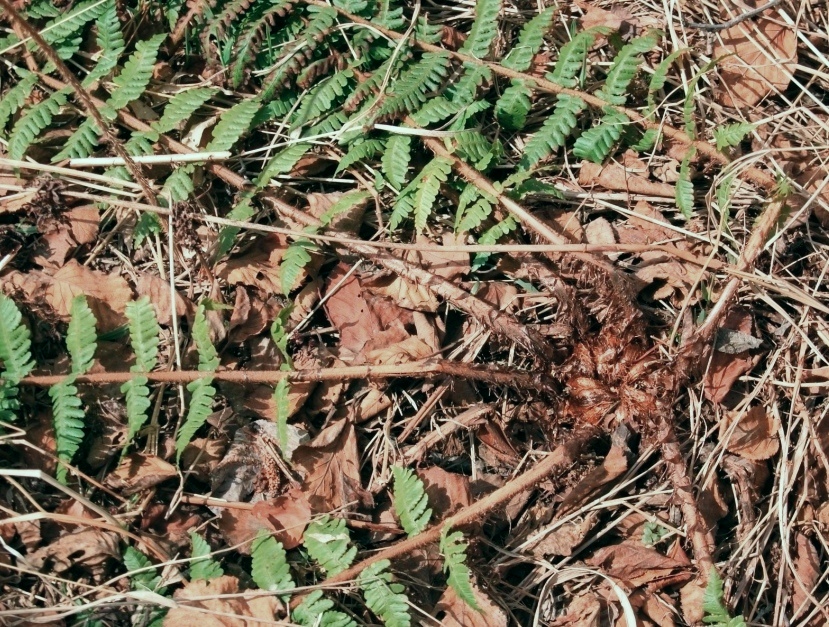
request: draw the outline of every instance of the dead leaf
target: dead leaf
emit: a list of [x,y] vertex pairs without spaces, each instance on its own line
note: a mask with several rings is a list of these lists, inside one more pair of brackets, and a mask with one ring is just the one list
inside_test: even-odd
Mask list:
[[374,294],[388,297],[397,305],[406,309],[425,312],[435,312],[439,306],[439,302],[433,291],[425,285],[418,284],[396,275],[382,275],[360,282]]
[[39,570],[45,567],[57,573],[63,573],[73,567],[81,567],[91,572],[94,577],[100,577],[105,573],[108,560],[121,560],[119,543],[121,538],[117,533],[95,529],[86,529],[67,534],[60,537],[52,543],[36,551],[27,557],[27,561],[35,568]]
[[575,4],[585,13],[580,20],[582,29],[586,30],[594,27],[601,26],[607,27],[614,31],[620,30],[623,22],[622,17],[610,11],[595,6],[583,0],[577,0]]
[[476,610],[471,607],[463,600],[458,597],[453,588],[447,587],[437,604],[433,614],[438,618],[442,627],[506,627],[509,623],[507,614],[501,606],[495,603],[492,599],[478,584],[473,578],[471,583],[474,596],[480,610]]
[[303,489],[315,513],[326,513],[340,508],[349,503],[359,499],[362,491],[359,467],[359,456],[354,425],[344,419],[332,423],[317,435],[315,439],[309,444],[298,447],[294,453],[295,466],[304,474]]
[[631,172],[631,168],[615,163],[609,163],[605,165],[597,164],[587,161],[582,161],[580,168],[578,180],[579,184],[588,189],[593,186],[597,185],[611,191],[619,191],[637,194],[669,198],[675,198],[675,187],[669,184],[651,181],[644,176]]
[[[760,354],[752,355],[748,350],[740,353],[730,354],[714,351],[709,368],[705,375],[705,385],[704,394],[711,402],[718,403],[722,402],[738,379],[753,368],[760,359]],[[753,335],[753,317],[749,311],[739,308],[731,311],[722,325],[725,328],[740,332],[747,335]]]
[[775,90],[783,91],[787,88],[797,64],[797,37],[794,27],[788,26],[776,19],[761,17],[754,22],[745,21],[722,31],[719,42],[714,48],[712,57],[717,58],[730,55],[720,61],[719,67],[721,86],[717,93],[719,101],[726,106],[737,107],[753,106]]
[[164,625],[171,627],[252,627],[263,624],[272,624],[281,605],[275,596],[261,596],[261,591],[248,591],[239,595],[239,582],[236,577],[225,575],[209,581],[199,580],[186,582],[184,587],[175,591],[173,598],[180,606],[170,610],[164,619]]
[[680,588],[680,601],[683,617],[688,625],[695,625],[701,622],[704,616],[703,607],[706,586],[697,580],[693,580]]
[[266,302],[260,297],[257,290],[249,290],[237,285],[235,295],[235,302],[228,327],[228,344],[240,344],[249,338],[258,335],[267,328],[276,317],[280,311],[278,307],[270,301]]
[[[216,275],[232,285],[240,284],[255,287],[267,294],[282,294],[281,271],[282,257],[288,246],[288,241],[285,235],[270,233],[258,239],[257,244],[248,251],[239,256],[217,265]],[[322,260],[319,255],[312,254],[312,261],[301,270],[293,287],[299,286],[309,274],[314,274]]]
[[368,351],[365,356],[367,363],[377,365],[388,365],[401,364],[425,359],[435,353],[434,349],[428,345],[421,339],[415,336],[411,336],[400,342],[386,347]]
[[[167,326],[172,325],[172,311],[170,285],[158,276],[150,273],[139,273],[136,288],[139,297],[147,296],[149,298],[160,324]],[[190,316],[196,311],[192,302],[176,291],[175,296],[175,311],[177,317]]]
[[[348,212],[339,214],[333,217],[328,225],[331,228],[339,231],[356,234],[363,220],[363,216],[370,199],[367,199],[355,205]],[[343,192],[337,192],[323,193],[313,192],[308,194],[307,199],[309,213],[318,219],[337,201],[344,195]]]
[[597,514],[593,512],[586,516],[571,520],[557,527],[545,536],[530,549],[533,555],[540,558],[551,555],[564,556],[571,556],[574,549],[583,542],[587,534],[593,527],[597,519]]
[[768,412],[761,406],[753,406],[746,412],[728,412],[719,425],[719,439],[724,442],[727,450],[749,460],[765,460],[774,456],[779,451],[779,442],[777,433],[779,425],[774,415]]
[[791,604],[792,612],[792,619],[796,620],[804,615],[813,608],[815,595],[815,586],[823,573],[818,552],[811,540],[804,533],[797,532],[795,541],[796,547],[796,553],[793,564],[794,568],[793,576]]
[[228,443],[227,438],[216,439],[214,438],[196,438],[189,443],[183,452],[181,458],[181,468],[194,472],[196,476],[206,478],[214,472],[218,464],[223,458],[227,448]]
[[437,466],[432,466],[428,468],[418,470],[417,474],[424,483],[426,493],[428,497],[429,504],[433,511],[433,520],[438,521],[450,516],[473,501],[468,476],[448,472]]
[[576,596],[568,605],[566,614],[559,617],[550,624],[550,627],[599,627],[602,623],[601,618],[606,608],[602,599],[593,592],[585,592]]
[[[430,251],[411,251],[407,258],[412,263],[423,267],[438,276],[450,281],[455,281],[468,273],[470,269],[470,261],[469,254],[464,252]],[[463,238],[451,233],[444,233],[441,238],[444,246],[454,246],[464,243]],[[422,235],[417,238],[416,243],[431,244],[430,240]]]
[[686,264],[665,253],[658,251],[646,251],[639,254],[641,261],[634,268],[634,274],[637,280],[641,282],[640,292],[641,291],[655,284],[656,289],[648,295],[653,301],[671,298],[676,295],[682,298],[686,295],[693,285],[696,278],[695,272]]
[[107,475],[104,484],[114,490],[120,490],[125,497],[157,485],[169,479],[178,475],[176,468],[159,457],[140,453],[132,453],[123,458],[116,469]]
[[586,561],[588,565],[602,568],[604,572],[631,588],[638,588],[658,579],[667,577],[687,568],[686,563],[666,556],[651,548],[645,546],[638,540],[627,540],[619,544],[602,548]]
[[311,507],[303,492],[298,489],[291,489],[286,493],[274,499],[265,500],[255,503],[252,509],[223,508],[218,525],[227,543],[234,546],[239,544],[239,551],[246,554],[250,553],[250,542],[260,530],[264,529],[273,534],[275,538],[283,544],[286,551],[301,544],[303,534],[312,517]]
[[574,509],[589,500],[601,488],[624,474],[628,468],[628,451],[624,447],[613,445],[600,466],[593,469],[568,491],[561,504],[562,512]]
[[43,235],[36,244],[36,249],[38,253],[33,256],[33,261],[43,267],[56,269],[63,266],[71,251],[85,244],[91,243],[97,238],[99,226],[99,210],[93,206],[80,206],[68,210],[64,215],[67,221],[57,229]]

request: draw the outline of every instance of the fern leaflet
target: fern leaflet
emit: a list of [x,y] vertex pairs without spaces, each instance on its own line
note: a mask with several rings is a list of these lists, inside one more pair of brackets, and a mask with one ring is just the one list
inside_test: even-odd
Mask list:
[[381,117],[396,113],[415,111],[425,100],[429,91],[438,89],[447,73],[450,58],[444,53],[425,53],[421,60],[413,65],[396,80],[391,89],[387,92],[377,114]]
[[303,537],[303,543],[311,558],[318,562],[326,572],[328,576],[333,576],[345,570],[352,564],[357,552],[357,548],[353,546],[349,548],[350,536],[344,519],[334,518],[327,515],[309,524]]
[[513,79],[510,86],[505,90],[497,102],[494,112],[501,126],[508,130],[521,130],[524,126],[531,107],[532,83],[519,79]]
[[694,208],[694,189],[690,173],[690,163],[696,153],[696,149],[692,146],[688,151],[680,166],[679,174],[679,178],[676,183],[676,203],[685,218],[689,219],[693,216]]
[[698,73],[693,76],[688,85],[683,105],[683,116],[686,134],[692,139],[696,139],[696,123],[693,115],[697,100],[696,93],[696,87],[702,77],[718,63],[720,59],[712,59],[702,67]]
[[334,602],[324,597],[322,590],[315,590],[305,598],[301,604],[294,609],[291,615],[292,621],[303,627],[357,627],[356,623],[346,614],[338,611],[332,611]]
[[255,181],[255,185],[259,188],[265,187],[273,178],[290,172],[301,158],[306,154],[311,147],[309,143],[296,143],[288,146],[272,157]]
[[373,157],[384,148],[384,143],[380,140],[373,139],[364,141],[360,143],[355,143],[350,146],[348,151],[342,158],[338,164],[334,174],[337,174],[361,161],[369,159]]
[[[456,231],[462,233],[470,231],[480,226],[490,215],[495,204],[495,200],[493,197],[479,193],[474,201],[461,211],[460,203],[456,223]],[[469,185],[467,189],[474,186]],[[474,191],[478,191],[476,187]]]
[[501,0],[478,0],[475,4],[475,20],[470,31],[469,35],[461,48],[460,52],[482,59],[488,56],[493,41],[498,32],[498,17],[501,10]]
[[[84,436],[84,413],[77,388],[74,384],[75,375],[71,375],[59,383],[49,388],[49,395],[52,401],[53,423],[55,435],[57,456],[62,462],[71,463],[72,459],[77,451]],[[67,475],[66,465],[58,464],[55,477],[62,483],[66,483]]]
[[280,379],[274,387],[274,392],[273,396],[276,409],[276,429],[277,443],[284,458],[289,459],[289,444],[288,421],[290,414],[289,394],[290,390],[290,385],[287,379]]
[[608,34],[610,29],[603,27],[596,27],[578,33],[566,44],[562,48],[552,73],[546,75],[547,79],[564,87],[573,88],[581,82],[575,77],[582,72],[588,52],[593,45],[597,36],[601,34]]
[[344,96],[348,90],[349,84],[355,75],[351,69],[338,72],[321,82],[308,93],[302,100],[300,106],[293,118],[292,128],[295,129],[316,118],[320,115],[330,110],[336,100]]
[[36,105],[28,109],[23,116],[17,122],[13,128],[9,137],[8,148],[8,155],[15,160],[22,159],[26,151],[33,141],[43,130],[49,126],[53,118],[67,102],[67,97],[72,88],[65,88],[56,92]]
[[293,589],[295,585],[290,574],[290,568],[283,545],[274,538],[265,530],[261,529],[252,543],[251,548],[252,563],[251,576],[254,582],[260,589],[272,592],[287,591]]
[[401,584],[393,582],[393,576],[387,570],[390,565],[389,560],[381,560],[364,568],[358,579],[358,584],[364,594],[367,607],[383,620],[384,624],[388,627],[411,627],[411,618],[408,607],[408,599],[405,593],[405,587]]
[[261,101],[257,98],[243,100],[232,107],[223,114],[213,131],[213,137],[205,149],[208,151],[227,151],[247,132],[254,116],[261,107]]
[[192,331],[192,337],[195,343],[198,353],[198,370],[211,372],[217,370],[219,363],[219,358],[215,348],[212,343],[210,336],[210,329],[205,314],[206,307],[203,301],[197,308],[195,313]]
[[714,137],[716,141],[716,146],[718,150],[722,151],[726,148],[736,146],[742,142],[744,138],[756,128],[756,125],[748,122],[739,122],[732,124],[718,127],[713,130]]
[[398,191],[404,187],[407,176],[409,163],[411,158],[411,137],[404,135],[394,135],[388,140],[385,150],[381,159],[381,168],[386,180],[390,182]]
[[[517,224],[513,217],[509,216],[486,231],[478,240],[478,245],[489,245],[496,244],[500,238],[517,228]],[[490,257],[490,253],[477,253],[473,258],[471,269],[475,271],[479,270],[487,261]]]
[[441,96],[428,100],[417,112],[412,115],[412,119],[420,126],[426,126],[440,122],[451,116],[460,112],[467,104],[463,102],[455,102],[448,100],[445,96]]
[[106,104],[115,111],[121,110],[131,102],[139,98],[144,92],[151,77],[160,45],[166,39],[166,34],[162,33],[138,42],[133,53],[125,64],[123,70],[112,80],[116,86]]
[[637,38],[625,45],[616,57],[609,71],[604,85],[598,93],[599,97],[614,105],[623,105],[627,98],[628,87],[643,60],[641,55],[653,49],[658,44],[660,33],[657,31],[651,31],[646,35]]
[[22,107],[29,96],[38,79],[37,74],[28,72],[24,70],[17,70],[22,76],[21,80],[11,89],[10,89],[0,101],[0,137],[5,135],[4,130],[10,118]]
[[[58,16],[44,27],[40,32],[44,40],[51,45],[56,45],[73,36],[88,23],[99,18],[106,8],[106,4],[100,0],[89,0],[73,7],[68,13]],[[35,42],[29,42],[29,48],[34,50]]]
[[128,546],[123,554],[124,565],[130,573],[130,582],[132,590],[149,590],[157,593],[163,595],[165,591],[165,587],[160,586],[162,579],[148,557],[136,549]]
[[428,506],[428,498],[425,492],[423,482],[409,469],[393,465],[392,470],[394,479],[393,506],[403,528],[409,537],[416,535],[425,529],[431,517],[432,511]]
[[466,564],[466,552],[467,544],[463,541],[463,534],[459,531],[449,533],[450,529],[447,525],[442,531],[440,542],[440,551],[444,558],[444,572],[448,572],[447,583],[461,599],[474,609],[480,610],[470,583],[470,571]]
[[580,158],[589,160],[595,163],[602,163],[609,154],[620,138],[625,127],[631,121],[622,113],[606,106],[604,116],[599,120],[599,124],[588,130],[577,139],[573,147],[573,154]]
[[20,380],[31,372],[35,365],[32,359],[30,333],[28,328],[22,322],[22,315],[14,302],[4,294],[0,293],[0,360],[3,364],[2,378],[16,385]]
[[[130,343],[136,356],[136,363],[131,367],[131,371],[137,373],[151,372],[156,367],[160,328],[150,301],[146,296],[136,301],[126,304],[125,314],[129,322]],[[127,443],[131,442],[146,421],[148,410],[150,406],[148,382],[147,377],[136,375],[122,385],[121,392],[125,394],[127,411],[128,425]]]
[[96,41],[100,49],[98,62],[83,82],[84,87],[92,85],[95,81],[108,75],[117,65],[119,59],[125,48],[125,44],[117,14],[115,0],[108,0],[105,5],[104,11],[97,20],[96,25],[97,36]]
[[91,368],[96,347],[96,320],[88,304],[85,296],[79,295],[72,300],[70,321],[68,327],[66,342],[71,361],[71,374],[80,375],[85,373]]
[[524,154],[519,165],[521,169],[529,169],[563,145],[578,123],[577,115],[583,111],[586,105],[580,98],[563,94],[558,96],[554,112],[544,123],[541,128],[530,138],[525,147]]
[[538,52],[543,42],[544,36],[550,28],[555,11],[555,7],[547,7],[525,24],[520,33],[516,44],[502,60],[501,65],[522,72],[530,68],[533,58]]
[[394,229],[405,219],[414,212],[416,230],[421,231],[425,227],[427,219],[431,213],[440,188],[441,183],[445,183],[452,168],[452,161],[442,157],[436,157],[426,165],[420,173],[401,193],[390,217],[389,228]]
[[17,412],[20,408],[20,403],[18,397],[19,390],[13,382],[4,377],[0,379],[0,421],[7,422],[14,422],[17,418]]
[[703,621],[707,624],[713,625],[713,627],[746,627],[746,623],[741,615],[733,618],[730,615],[727,608],[724,603],[724,599],[723,582],[715,568],[712,567],[709,577],[708,583],[703,598],[703,610],[704,614]]
[[194,580],[211,580],[222,576],[224,571],[218,562],[210,558],[211,550],[209,544],[201,537],[194,532],[190,532],[192,547],[191,557],[193,558],[190,564],[190,578]]
[[656,109],[656,102],[655,98],[657,93],[662,90],[667,80],[667,74],[670,67],[678,57],[687,52],[687,49],[680,49],[672,53],[662,60],[655,69],[649,84],[647,98],[648,106],[645,113],[646,117],[651,115]]
[[167,178],[162,189],[162,197],[169,197],[173,204],[187,200],[194,191],[194,184],[191,176],[195,170],[194,166],[190,165],[181,165],[170,174]]
[[216,88],[187,88],[172,97],[165,107],[161,118],[151,124],[152,129],[159,134],[167,133],[173,130],[182,122],[189,119],[198,109],[218,91]]
[[482,65],[465,62],[463,66],[463,71],[459,78],[453,79],[446,89],[446,93],[452,102],[462,105],[468,105],[475,101],[477,89],[485,82],[491,80],[492,76],[491,69],[485,65]]
[[288,246],[283,255],[280,265],[280,285],[283,294],[287,296],[297,285],[303,270],[312,260],[309,250],[313,248],[312,242],[306,239],[302,239],[294,242]]

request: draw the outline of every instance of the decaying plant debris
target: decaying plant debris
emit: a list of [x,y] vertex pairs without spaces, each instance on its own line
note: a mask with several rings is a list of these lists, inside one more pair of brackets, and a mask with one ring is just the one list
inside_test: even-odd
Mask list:
[[[829,622],[829,434],[823,390],[829,377],[825,288],[829,124],[827,7],[813,1],[658,7],[642,3],[419,2],[346,0],[161,2],[0,0],[0,229],[1,482],[0,622],[77,624],[522,625],[822,625]],[[119,157],[116,163],[84,162],[89,157]]]

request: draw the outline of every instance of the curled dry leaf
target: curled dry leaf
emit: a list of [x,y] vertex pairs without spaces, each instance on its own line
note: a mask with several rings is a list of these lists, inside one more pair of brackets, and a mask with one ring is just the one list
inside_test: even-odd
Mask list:
[[586,592],[576,596],[570,603],[567,608],[567,612],[551,623],[549,627],[599,627],[602,623],[601,619],[606,609],[603,599],[593,592]]
[[179,606],[170,610],[164,620],[164,625],[172,627],[249,627],[259,624],[272,624],[280,605],[275,596],[261,596],[261,591],[250,591],[240,594],[238,578],[226,575],[209,581],[198,580],[187,582],[183,588],[176,590],[173,597]]
[[96,578],[104,574],[108,560],[120,560],[119,534],[112,532],[95,529],[87,529],[64,535],[52,543],[36,551],[27,557],[27,561],[35,568],[39,570],[45,567],[50,569],[57,573],[63,573],[73,567],[81,567],[89,571]]
[[[705,375],[705,385],[704,394],[711,402],[718,403],[723,401],[730,391],[735,382],[744,374],[752,369],[760,359],[760,354],[753,355],[747,350],[742,352],[730,354],[714,351],[709,368]],[[750,312],[740,307],[730,312],[723,323],[723,327],[747,335],[752,335],[753,329],[753,319]]]
[[721,86],[716,95],[723,105],[735,107],[749,107],[755,105],[770,93],[786,89],[797,64],[797,37],[794,27],[786,25],[780,20],[762,17],[753,22],[745,21],[723,31],[713,53],[714,58],[726,57],[720,63]]
[[819,554],[812,541],[804,533],[796,532],[796,552],[793,562],[794,571],[793,575],[791,605],[792,619],[802,617],[814,607],[815,587],[819,580],[822,573]]
[[45,268],[52,268],[56,269],[63,266],[70,253],[80,246],[93,242],[97,238],[99,227],[99,210],[93,206],[80,206],[68,210],[64,215],[67,221],[56,230],[44,234],[36,244],[37,253],[33,257],[33,261]]
[[112,489],[121,491],[125,497],[157,485],[169,479],[178,475],[176,468],[159,457],[141,453],[132,453],[123,458],[116,469],[107,475],[104,483]]
[[269,300],[267,302],[260,297],[258,290],[248,289],[242,286],[236,286],[235,301],[231,314],[228,331],[228,344],[240,344],[249,338],[257,335],[266,329],[279,313],[279,308]]
[[774,456],[779,451],[779,441],[777,433],[779,426],[778,420],[762,406],[753,406],[746,412],[728,412],[719,425],[719,439],[724,442],[727,450],[749,460],[765,460]]
[[293,488],[284,494],[274,499],[258,501],[251,509],[224,508],[221,513],[218,525],[227,543],[232,546],[239,545],[239,550],[247,555],[250,551],[250,543],[260,530],[264,529],[269,532],[288,549],[294,548],[301,543],[303,534],[312,517],[311,507],[305,495],[300,489]]
[[593,528],[598,516],[594,511],[586,516],[574,519],[556,527],[532,547],[531,551],[534,556],[541,558],[551,555],[564,556],[571,556],[574,549],[584,541],[588,532]]
[[[160,325],[170,326],[172,322],[172,312],[170,284],[156,275],[142,272],[138,276],[136,288],[139,297],[147,296],[150,300]],[[176,291],[175,296],[175,312],[177,317],[189,316],[194,314],[195,309],[193,303]]]
[[480,611],[472,608],[464,600],[460,599],[452,587],[447,587],[437,604],[433,613],[438,618],[442,627],[506,627],[509,623],[508,616],[505,610],[493,600],[480,586],[473,575],[472,590]]
[[672,558],[664,555],[654,549],[644,546],[640,540],[627,540],[619,544],[599,549],[592,557],[587,560],[588,565],[601,568],[607,574],[630,588],[638,588],[658,579],[664,578],[678,573],[687,569],[687,562]]

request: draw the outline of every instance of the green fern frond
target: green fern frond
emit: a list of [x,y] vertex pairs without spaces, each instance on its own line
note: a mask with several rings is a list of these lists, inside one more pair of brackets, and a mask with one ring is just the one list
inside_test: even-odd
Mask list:
[[401,59],[402,54],[395,57],[389,58],[366,78],[360,81],[351,94],[347,96],[343,104],[343,109],[349,113],[354,112],[367,97],[378,91],[387,75],[397,75],[403,63]]
[[679,173],[679,178],[676,183],[676,203],[685,218],[689,219],[693,216],[694,210],[694,187],[691,179],[690,168],[690,164],[695,155],[696,149],[692,146],[688,151],[680,166]]
[[496,202],[495,198],[479,192],[473,185],[469,184],[464,190],[461,195],[461,200],[465,200],[463,196],[467,189],[472,189],[475,197],[467,203],[463,204],[459,201],[458,212],[456,218],[456,231],[460,233],[464,233],[479,227],[489,217]]
[[241,85],[245,76],[245,71],[255,58],[261,41],[267,29],[272,25],[276,18],[283,15],[289,10],[294,0],[279,0],[268,7],[260,14],[246,24],[243,31],[239,36],[234,47],[233,60],[231,66],[231,73],[232,84],[235,89]]
[[572,88],[580,84],[580,80],[576,77],[582,73],[588,53],[594,43],[597,36],[601,34],[608,34],[612,30],[605,27],[597,27],[582,31],[574,35],[570,42],[564,45],[560,51],[556,64],[552,72],[546,75],[547,79],[564,87]]
[[680,49],[672,53],[663,59],[656,67],[649,83],[647,99],[648,104],[645,115],[649,117],[656,109],[656,94],[663,89],[667,79],[667,74],[669,69],[680,55],[687,53],[689,49]]
[[[254,192],[249,190],[242,193],[239,201],[227,215],[228,220],[243,222],[250,220],[256,212],[253,206],[253,202]],[[228,253],[235,245],[237,236],[240,231],[240,227],[228,226],[224,226],[219,233],[216,249],[216,258],[219,259]]]
[[[57,16],[40,30],[40,34],[47,43],[54,46],[75,35],[87,24],[98,19],[106,9],[106,3],[99,0],[88,0],[76,5],[68,12]],[[37,45],[29,41],[29,48],[33,50]]]
[[195,343],[198,354],[198,370],[211,372],[217,369],[220,361],[216,350],[212,343],[210,336],[210,329],[205,314],[206,307],[204,301],[197,306],[195,314],[192,331],[192,337]]
[[125,395],[125,403],[127,415],[128,431],[126,442],[128,446],[147,420],[147,412],[151,406],[151,402],[149,397],[150,391],[147,385],[149,380],[145,376],[135,375],[124,383],[120,389],[121,393]]
[[329,111],[337,100],[345,96],[354,78],[354,70],[348,69],[336,73],[322,81],[308,92],[303,98],[300,105],[292,119],[292,128],[295,129],[318,117],[322,114]]
[[[636,141],[630,142],[626,139],[626,144],[635,151],[640,153],[649,151],[655,146],[660,137],[658,129],[650,128],[643,132],[637,132],[634,136]],[[625,131],[632,129],[629,125]]]
[[371,139],[358,143],[353,143],[349,146],[349,150],[342,158],[338,164],[334,174],[337,174],[345,170],[362,161],[373,158],[376,154],[383,150],[385,143],[381,140]]
[[352,564],[357,552],[357,548],[353,546],[349,548],[350,536],[344,519],[334,518],[327,515],[310,523],[303,537],[303,543],[311,558],[318,562],[326,572],[328,576],[333,576],[345,570]]
[[618,105],[623,105],[627,98],[628,87],[637,72],[639,67],[643,61],[642,55],[652,49],[658,44],[661,34],[657,31],[651,31],[646,35],[634,39],[622,48],[610,68],[604,85],[597,95],[611,104]]
[[145,240],[152,235],[161,233],[161,224],[156,214],[147,212],[141,214],[133,230],[133,244],[136,248],[141,246]]
[[403,528],[409,537],[416,535],[425,529],[431,517],[432,511],[428,506],[428,500],[423,483],[410,469],[397,466],[393,466],[392,471],[394,479],[394,489],[392,499],[395,512]]
[[290,568],[283,545],[274,538],[265,530],[261,529],[251,545],[251,555],[252,559],[251,576],[254,582],[260,589],[272,592],[288,591],[294,588],[295,584],[291,577]]
[[548,7],[535,16],[525,24],[520,33],[516,44],[502,60],[501,65],[522,72],[530,68],[532,60],[539,50],[543,42],[543,38],[550,28],[555,12],[555,7]]
[[30,330],[23,324],[22,315],[14,302],[4,294],[0,293],[0,360],[3,364],[2,378],[11,382],[15,385],[32,371],[35,365],[31,353]]
[[625,127],[630,123],[629,118],[622,113],[606,107],[604,116],[600,119],[598,124],[581,135],[576,141],[573,147],[573,154],[582,159],[586,159],[596,163],[602,163],[619,140]]
[[363,592],[367,607],[382,620],[387,627],[410,627],[411,623],[408,598],[405,593],[405,588],[402,584],[394,583],[394,579],[391,573],[387,571],[390,564],[389,560],[381,560],[364,568],[358,579],[358,584]]
[[420,61],[410,66],[398,79],[386,93],[378,112],[380,117],[398,113],[415,111],[426,99],[428,93],[439,88],[447,73],[449,65],[449,56],[444,53],[425,53]]
[[475,19],[469,34],[459,52],[483,59],[488,56],[492,44],[498,32],[498,19],[501,8],[501,0],[478,0],[475,4]]
[[71,361],[71,372],[74,376],[86,373],[92,367],[95,350],[97,346],[96,319],[90,308],[84,295],[77,295],[72,302],[70,312],[70,320],[67,332],[66,343]]
[[294,370],[294,366],[290,352],[288,348],[289,334],[286,325],[290,314],[293,309],[293,305],[283,308],[275,318],[270,328],[270,334],[275,344],[282,355],[285,362],[280,368],[284,370]]
[[425,227],[427,219],[431,213],[440,188],[441,183],[445,183],[452,168],[452,161],[442,157],[436,157],[421,170],[418,175],[401,193],[390,217],[389,228],[394,229],[413,213],[415,218],[415,227],[419,232]]
[[492,80],[492,71],[488,66],[484,65],[465,62],[462,68],[462,72],[459,77],[452,79],[446,90],[446,93],[452,102],[467,105],[475,101],[478,88],[483,84]]
[[133,590],[149,590],[162,595],[166,592],[166,588],[160,585],[162,577],[157,574],[157,570],[148,557],[133,547],[128,546],[123,555],[124,565],[127,570],[132,573],[130,576],[130,585]]
[[256,188],[263,188],[274,178],[280,175],[289,173],[299,161],[310,149],[311,145],[307,143],[296,143],[288,146],[272,157],[255,181]]
[[176,436],[176,455],[178,464],[184,450],[197,432],[206,421],[212,410],[216,389],[211,385],[213,377],[208,376],[190,382],[187,386],[187,390],[191,393],[191,397],[187,415]]
[[290,244],[283,254],[280,266],[280,285],[283,294],[287,296],[297,286],[297,282],[303,270],[312,260],[309,250],[314,248],[311,241],[306,239],[301,239]]
[[292,621],[303,627],[357,627],[357,625],[347,614],[331,610],[335,603],[329,599],[325,598],[321,590],[315,590],[308,595],[299,606],[294,609],[291,615]]
[[[495,244],[504,236],[517,228],[517,224],[513,217],[509,216],[504,220],[496,224],[481,235],[478,241],[478,245],[491,245]],[[476,271],[485,265],[492,253],[477,253],[473,258],[471,269]]]
[[121,72],[112,80],[116,86],[106,104],[115,111],[119,111],[138,98],[144,93],[151,77],[161,43],[166,39],[166,34],[162,33],[148,39],[137,42],[134,51],[125,64]]
[[394,187],[399,190],[404,187],[408,172],[408,169],[411,157],[411,137],[404,135],[393,135],[388,141],[384,152],[381,159],[381,169],[387,181]]
[[56,163],[65,159],[84,158],[90,156],[99,144],[100,131],[93,118],[86,118],[79,126],[67,141],[62,150],[52,157],[52,162]]
[[66,104],[68,95],[72,89],[68,87],[54,93],[50,96],[27,110],[14,126],[9,136],[8,153],[11,159],[21,160],[30,145],[51,123],[53,117],[58,114],[61,108]]
[[523,156],[518,166],[522,169],[530,169],[562,146],[578,124],[578,114],[582,112],[586,106],[580,98],[562,94],[558,98],[552,115],[547,118],[541,128],[530,138],[525,147]]
[[522,129],[526,123],[526,119],[531,107],[532,83],[521,79],[513,79],[510,85],[503,93],[496,103],[494,112],[498,121],[505,129],[514,131]]
[[7,422],[14,422],[17,418],[17,413],[20,408],[20,403],[18,399],[19,388],[10,380],[4,377],[0,379],[0,421]]
[[724,591],[723,582],[715,568],[712,567],[710,572],[707,586],[703,598],[703,604],[702,608],[704,613],[703,622],[712,625],[712,627],[746,627],[746,623],[741,615],[733,618],[730,615],[727,608],[724,603]]
[[85,87],[89,86],[99,79],[107,76],[117,65],[119,59],[125,48],[125,43],[117,13],[115,0],[107,0],[103,12],[96,22],[96,43],[100,49],[96,65],[83,81]]
[[56,17],[61,14],[61,10],[52,4],[51,0],[40,0],[31,3],[25,10],[25,16],[29,19],[46,19]]
[[171,98],[164,109],[161,118],[150,125],[159,134],[168,133],[176,128],[183,122],[188,119],[206,102],[217,93],[218,88],[190,87],[180,92]]
[[720,59],[716,58],[711,60],[702,67],[692,78],[689,82],[687,88],[683,105],[683,116],[685,132],[692,139],[696,139],[696,123],[694,119],[694,112],[698,99],[696,89],[699,82],[704,75],[717,65]]
[[319,218],[320,224],[324,227],[329,225],[337,216],[350,213],[357,207],[365,203],[372,197],[370,193],[360,190],[353,190],[346,193],[334,202]]
[[213,130],[213,137],[206,147],[207,151],[227,151],[247,132],[254,116],[261,107],[261,101],[257,98],[243,100],[232,107],[223,114]]
[[[80,446],[84,436],[84,413],[81,400],[78,396],[78,390],[74,384],[75,376],[71,375],[65,379],[49,388],[49,395],[52,401],[53,421],[55,435],[57,456],[62,462],[71,463],[72,459]],[[66,483],[67,475],[67,468],[62,464],[58,464],[55,477],[62,483]]]
[[288,452],[289,444],[288,421],[290,410],[289,397],[290,385],[287,379],[280,379],[274,387],[274,392],[273,396],[276,409],[276,429],[277,443],[282,454],[287,460],[289,457]]
[[337,13],[335,9],[331,7],[308,6],[308,12],[313,16],[306,26],[303,32],[303,37],[309,44],[313,45],[322,40],[335,24],[337,19]]
[[136,364],[130,369],[134,372],[150,372],[156,367],[160,332],[160,327],[149,297],[145,296],[138,300],[127,303],[124,314],[128,318],[131,347],[136,356]]
[[468,104],[461,102],[455,102],[448,100],[444,95],[439,97],[430,99],[416,112],[412,115],[412,119],[420,126],[425,127],[442,121],[460,112]]
[[29,72],[25,70],[17,70],[22,77],[15,86],[7,91],[0,101],[0,136],[5,136],[4,130],[9,120],[25,103],[37,82],[38,78],[37,74]]
[[714,128],[713,132],[716,143],[717,150],[723,151],[725,148],[736,146],[742,142],[745,137],[755,129],[757,125],[747,122],[740,122]]
[[194,532],[190,532],[192,546],[190,568],[190,578],[193,580],[211,580],[222,576],[224,571],[218,562],[210,558],[211,550],[209,544],[202,538]]
[[193,165],[181,165],[172,172],[167,178],[163,186],[161,195],[166,198],[169,197],[172,203],[185,202],[193,193],[195,188],[192,178],[195,169]]
[[449,533],[450,529],[448,525],[442,530],[440,541],[440,552],[444,557],[444,570],[447,574],[447,584],[453,589],[457,596],[466,602],[472,608],[481,611],[471,586],[470,579],[471,574],[466,563],[466,555],[467,543],[463,542],[464,536],[460,531]]

